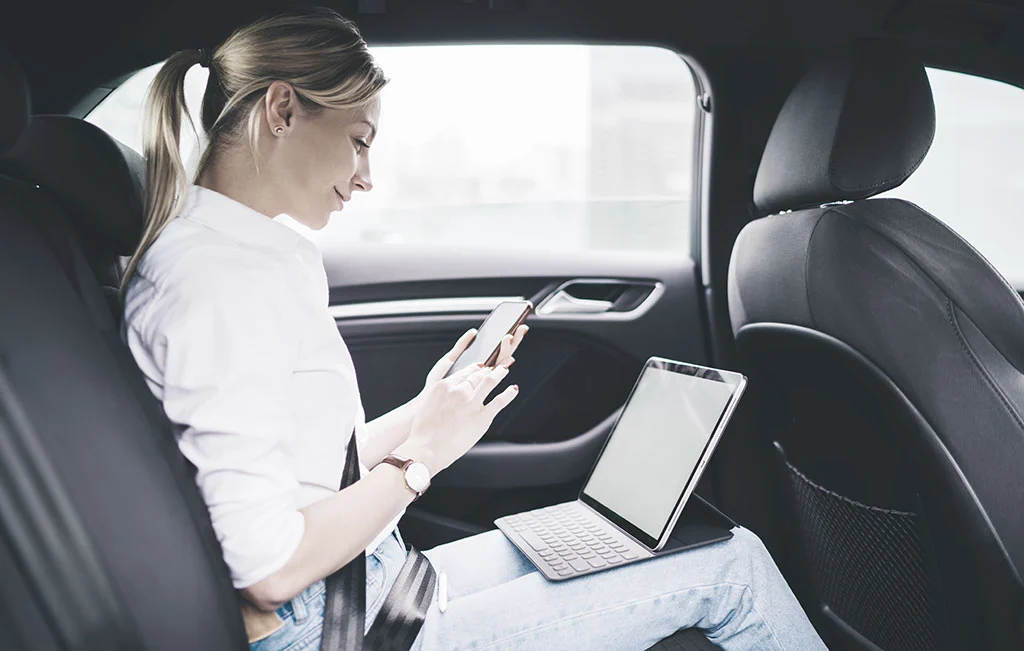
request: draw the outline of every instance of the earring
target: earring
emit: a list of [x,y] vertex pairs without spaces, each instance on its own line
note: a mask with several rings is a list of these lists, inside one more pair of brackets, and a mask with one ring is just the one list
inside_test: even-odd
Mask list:
[[279,134],[283,133],[284,129],[283,126],[277,126],[274,131],[275,131],[276,134]]

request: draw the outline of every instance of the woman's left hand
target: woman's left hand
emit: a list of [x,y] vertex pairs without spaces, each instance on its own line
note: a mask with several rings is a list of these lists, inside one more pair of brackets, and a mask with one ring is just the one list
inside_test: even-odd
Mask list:
[[[428,374],[425,383],[424,388],[420,395],[428,391],[442,379],[465,349],[471,344],[477,333],[477,329],[470,329],[459,338],[451,350],[436,363]],[[500,349],[496,366],[501,365],[510,366],[514,359],[513,354],[530,328],[525,325],[520,325],[512,334],[504,336],[501,342]]]

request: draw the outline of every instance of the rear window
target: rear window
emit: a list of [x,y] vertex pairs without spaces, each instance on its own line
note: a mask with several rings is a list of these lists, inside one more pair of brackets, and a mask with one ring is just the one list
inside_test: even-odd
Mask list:
[[[390,81],[382,96],[381,130],[370,156],[374,191],[360,195],[321,232],[305,232],[322,247],[353,242],[512,249],[690,251],[696,94],[692,74],[681,57],[665,49],[638,46],[470,45],[371,48]],[[141,150],[141,114],[144,95],[159,66],[140,71],[94,109],[87,118],[130,147]],[[196,65],[186,78],[186,98],[192,115],[198,116],[207,72]],[[183,137],[183,157],[193,170],[200,150],[198,140]]]
[[1007,84],[966,74],[929,68],[928,75],[934,97],[936,112],[936,131],[933,145],[921,165],[903,185],[881,196],[901,198],[914,202],[948,225],[974,246],[1018,289],[1024,289],[1024,220],[1021,214],[1021,198],[1024,192],[1024,90]]

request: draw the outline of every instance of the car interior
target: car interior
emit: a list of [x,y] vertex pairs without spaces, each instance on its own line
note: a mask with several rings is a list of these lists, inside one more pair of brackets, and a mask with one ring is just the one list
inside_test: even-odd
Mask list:
[[[1017,270],[1016,197],[1023,186],[1024,109],[948,82],[949,78],[1024,93],[1024,8],[1011,0],[634,0],[321,0],[356,22],[372,48],[450,46],[456,59],[483,45],[655,47],[686,63],[686,142],[657,136],[658,150],[688,171],[676,194],[656,193],[666,219],[645,220],[624,199],[601,204],[626,229],[603,245],[559,249],[559,237],[523,227],[520,246],[493,246],[494,233],[519,227],[492,206],[463,207],[490,246],[372,238],[322,246],[333,316],[352,353],[368,420],[414,397],[431,365],[503,298],[529,299],[538,306],[507,382],[524,390],[475,448],[439,476],[400,522],[406,540],[421,550],[486,531],[502,516],[575,498],[646,359],[654,355],[743,372],[749,387],[697,491],[702,498],[762,538],[828,648],[853,651],[1024,649],[1024,274]],[[181,49],[209,47],[254,18],[292,6],[278,1],[95,2],[22,6],[0,26],[0,577],[0,650],[248,649],[238,601],[205,508],[169,423],[120,336],[119,277],[144,225],[145,159],[129,139],[98,126],[102,104],[135,75]],[[438,92],[429,103],[496,132],[513,128],[511,112],[483,114]],[[460,81],[469,94],[487,82],[543,106],[546,93],[500,76]],[[651,648],[667,650],[717,649],[700,629],[687,629]],[[623,65],[616,82],[626,89],[646,78],[644,69]],[[645,103],[625,121],[647,128],[652,110]],[[622,171],[591,181],[643,184]],[[531,187],[510,182],[501,187],[514,201]],[[423,72],[424,89],[448,73],[441,67]],[[575,105],[563,108],[566,126],[585,119]],[[526,50],[512,48],[512,66],[526,66]],[[640,127],[621,137],[649,143]],[[600,197],[634,197],[618,186]],[[603,155],[593,142],[581,159]],[[559,220],[559,207],[538,222]]]

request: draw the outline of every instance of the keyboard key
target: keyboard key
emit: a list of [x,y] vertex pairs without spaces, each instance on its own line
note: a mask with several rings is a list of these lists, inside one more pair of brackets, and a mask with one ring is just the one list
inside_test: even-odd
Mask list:
[[631,550],[627,550],[621,554],[623,558],[627,560],[631,560],[637,558],[638,556],[637,552]]
[[588,562],[581,559],[577,559],[570,562],[571,567],[577,571],[581,572],[589,570],[591,567]]
[[532,531],[528,529],[525,529],[519,533],[527,544],[535,550],[539,551],[548,549],[548,545]]
[[612,558],[619,558],[620,556],[617,552],[608,551],[597,554],[606,560]]
[[581,558],[588,559],[589,559],[594,557],[598,555],[594,552],[592,551],[587,551],[580,554]]
[[590,565],[595,568],[599,568],[607,566],[607,562],[602,559],[598,557],[594,557],[587,560]]
[[562,570],[557,570],[556,572],[559,576],[564,577],[569,576],[573,574],[573,570],[572,569],[567,567],[568,568],[566,568]]

